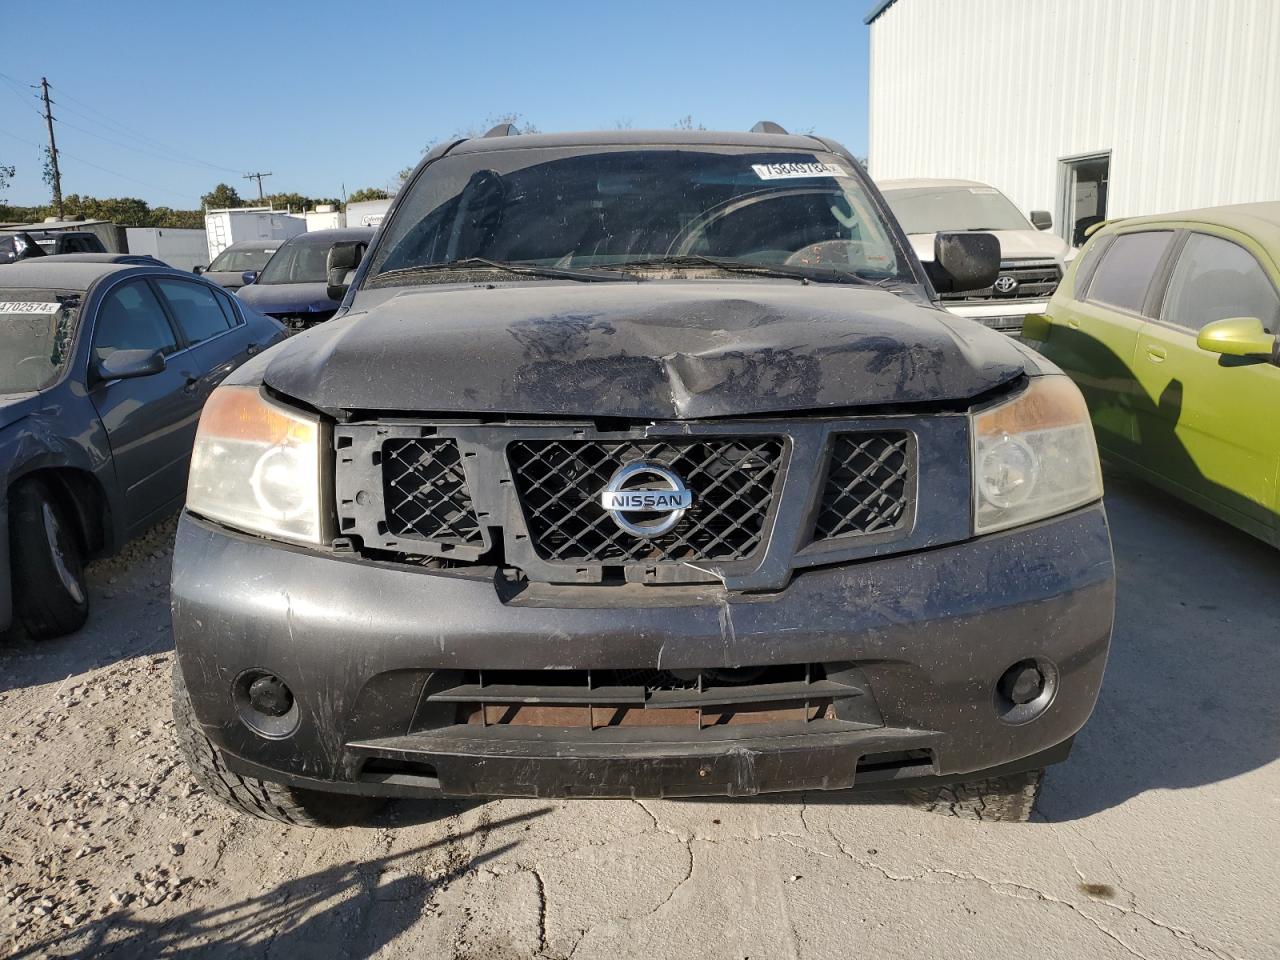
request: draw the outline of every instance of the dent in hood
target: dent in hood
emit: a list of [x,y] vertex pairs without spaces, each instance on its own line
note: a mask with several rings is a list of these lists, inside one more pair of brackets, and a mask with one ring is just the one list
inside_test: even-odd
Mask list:
[[364,292],[348,314],[272,349],[263,379],[273,388],[318,408],[456,413],[676,419],[754,415],[796,410],[968,399],[1025,373],[1026,359],[1004,336],[879,289],[785,282],[652,281],[645,283],[531,283]]

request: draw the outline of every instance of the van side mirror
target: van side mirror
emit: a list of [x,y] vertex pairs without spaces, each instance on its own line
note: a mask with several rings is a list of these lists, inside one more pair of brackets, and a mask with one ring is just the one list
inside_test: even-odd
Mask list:
[[257,279],[260,271],[252,270],[242,272],[241,276],[242,284],[247,286],[253,284]]
[[359,265],[367,248],[367,243],[363,241],[343,241],[334,244],[329,250],[326,261],[327,280],[326,293],[330,300],[341,302],[346,296],[352,279],[351,274]]
[[95,372],[100,381],[120,379],[129,379],[154,375],[165,371],[166,362],[164,354],[160,350],[133,349],[114,350],[96,363]]
[[198,265],[192,268],[192,273],[198,276],[201,275],[205,272],[206,268],[207,267]]
[[999,240],[993,234],[984,232],[936,233],[934,243],[934,261],[924,264],[931,280],[939,292],[961,292],[991,287],[999,274],[1001,253]]
[[1200,330],[1197,336],[1197,346],[1206,351],[1228,356],[1251,357],[1261,356],[1276,360],[1278,348],[1276,336],[1267,332],[1259,319],[1250,316],[1224,319],[1209,323]]
[[1052,217],[1049,211],[1041,210],[1032,210],[1029,215],[1030,221],[1035,229],[1042,231],[1051,229],[1053,224]]

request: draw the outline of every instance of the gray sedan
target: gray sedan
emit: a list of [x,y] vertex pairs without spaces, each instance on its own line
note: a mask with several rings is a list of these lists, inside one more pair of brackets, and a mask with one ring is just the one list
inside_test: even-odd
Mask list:
[[284,241],[264,240],[238,242],[227,247],[205,268],[196,268],[195,272],[227,289],[236,290],[245,284],[244,273],[257,275]]
[[252,355],[284,338],[283,326],[245,306],[210,282],[170,268],[124,264],[45,262],[39,259],[0,269],[0,632],[17,619],[33,637],[57,636],[78,629],[89,614],[83,568],[86,558],[110,553],[182,505],[196,427],[205,398],[224,377]]

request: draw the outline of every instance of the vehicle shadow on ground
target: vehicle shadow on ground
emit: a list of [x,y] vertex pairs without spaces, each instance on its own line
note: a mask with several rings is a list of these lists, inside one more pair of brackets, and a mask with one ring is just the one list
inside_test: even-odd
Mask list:
[[[494,830],[546,815],[547,810],[534,810],[381,858],[338,864],[289,880],[259,895],[216,906],[194,908],[159,919],[147,919],[127,907],[10,954],[14,959],[51,955],[99,956],[106,954],[119,958],[184,957],[235,958],[268,956],[318,958],[368,957],[392,942],[430,911],[438,894],[485,863],[508,854],[518,843],[499,845],[456,863],[445,849]],[[438,872],[419,873],[421,857],[434,853],[445,855],[447,866]]]
[[118,556],[92,562],[86,569],[90,600],[89,620],[81,629],[67,636],[44,640],[32,639],[16,624],[0,636],[0,694],[13,689],[58,682],[127,659],[167,652],[173,648],[168,587],[177,516],[164,520],[125,546]]
[[1146,791],[1192,788],[1225,780],[1262,768],[1280,757],[1280,551],[1146,484],[1108,474],[1108,508],[1116,554],[1118,581],[1116,623],[1110,658],[1098,706],[1077,740],[1071,758],[1047,778],[1039,810],[1050,820],[1074,820],[1102,811]]

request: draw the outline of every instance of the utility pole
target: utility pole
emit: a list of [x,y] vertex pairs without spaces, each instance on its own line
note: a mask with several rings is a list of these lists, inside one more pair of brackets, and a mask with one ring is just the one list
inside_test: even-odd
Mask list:
[[55,140],[48,83],[46,78],[42,77],[41,82],[41,89],[49,140],[49,149],[52,171],[52,184],[54,204],[57,217],[61,220],[64,214],[58,158],[58,152]]
[[256,172],[243,175],[245,179],[257,181],[260,202],[264,199],[262,180],[266,177],[271,176],[272,172]]

